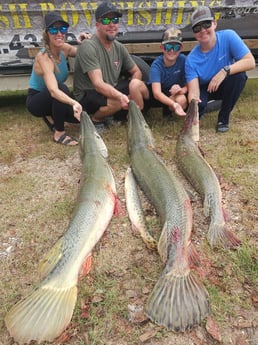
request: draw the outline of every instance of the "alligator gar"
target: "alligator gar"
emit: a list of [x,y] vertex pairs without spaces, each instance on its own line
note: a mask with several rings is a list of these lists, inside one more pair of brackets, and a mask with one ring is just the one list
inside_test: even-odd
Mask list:
[[231,231],[226,228],[226,213],[222,206],[222,193],[218,179],[215,173],[209,164],[204,158],[192,134],[193,128],[199,120],[198,117],[198,108],[196,100],[192,100],[189,105],[186,116],[183,129],[177,141],[176,149],[177,163],[179,168],[195,189],[199,192],[203,199],[204,213],[206,217],[210,216],[210,223],[207,236],[209,244],[212,248],[216,246],[229,247],[234,247],[238,246],[240,242]]
[[39,341],[53,341],[68,325],[72,317],[77,298],[77,282],[83,267],[89,271],[91,262],[91,253],[97,243],[108,226],[114,212],[118,211],[119,203],[117,196],[115,183],[112,171],[106,159],[107,153],[104,143],[96,131],[87,113],[83,112],[81,116],[80,150],[82,162],[80,184],[74,211],[66,231],[42,262],[40,266],[42,279],[29,295],[12,307],[5,317],[5,323],[10,334],[19,344],[28,343],[32,340]]
[[128,120],[128,150],[132,170],[138,184],[154,206],[159,215],[163,228],[158,243],[158,250],[165,267],[147,301],[145,311],[148,317],[154,322],[176,332],[182,332],[189,329],[198,324],[209,314],[209,308],[208,293],[202,283],[189,267],[198,262],[198,254],[191,243],[192,217],[192,210],[189,198],[182,185],[168,169],[160,157],[156,154],[153,137],[151,131],[139,109],[134,102],[130,101],[129,105]]
[[128,215],[132,225],[133,232],[137,234],[139,233],[146,245],[150,249],[157,249],[157,242],[151,235],[148,231],[140,199],[137,187],[137,184],[134,178],[131,168],[129,167],[126,172],[124,187],[125,187],[125,194],[126,206],[128,211]]

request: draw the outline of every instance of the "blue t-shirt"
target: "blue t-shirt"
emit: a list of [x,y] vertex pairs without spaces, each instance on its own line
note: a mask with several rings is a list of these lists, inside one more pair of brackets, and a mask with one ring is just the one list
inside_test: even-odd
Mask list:
[[[61,55],[61,60],[59,64],[57,64],[57,65],[59,69],[60,73],[54,72],[56,78],[58,83],[62,83],[67,79],[69,71],[68,70],[67,62],[65,56],[63,52],[61,52],[60,57]],[[47,88],[44,80],[42,76],[37,75],[34,70],[33,68],[32,71],[29,81],[29,88],[31,88],[38,91],[42,91]]]
[[150,67],[149,80],[149,84],[154,83],[152,82],[157,82],[161,84],[161,89],[166,90],[170,89],[173,84],[179,84],[182,88],[185,84],[185,61],[186,57],[184,54],[180,54],[177,59],[175,64],[167,68],[164,64],[164,59],[163,55],[158,56],[153,62]]
[[185,69],[186,81],[189,82],[194,79],[199,78],[200,85],[208,84],[212,77],[216,74],[225,66],[232,64],[236,61],[240,60],[244,56],[250,51],[249,49],[242,40],[236,32],[232,30],[224,30],[216,32],[216,44],[209,52],[205,53],[201,51],[199,43],[195,46],[186,58]]

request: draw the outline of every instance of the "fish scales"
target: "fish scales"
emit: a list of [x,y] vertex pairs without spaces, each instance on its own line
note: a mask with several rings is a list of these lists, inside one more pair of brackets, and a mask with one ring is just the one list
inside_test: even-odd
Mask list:
[[[189,200],[183,188],[180,188],[178,182],[174,177],[167,169],[163,162],[160,160],[155,151],[148,148],[144,153],[143,150],[137,150],[131,154],[132,169],[138,183],[141,187],[148,198],[154,205],[163,222],[165,221],[166,217],[171,218],[177,226],[181,227],[185,222],[189,220],[188,211],[184,206],[185,200]],[[175,204],[175,198],[179,202]],[[146,176],[146,171],[149,172]]]
[[176,148],[177,163],[179,168],[195,189],[199,192],[203,199],[204,212],[205,216],[210,216],[210,223],[207,237],[211,247],[219,246],[226,247],[235,247],[239,245],[240,241],[226,228],[225,211],[222,205],[222,195],[220,185],[217,177],[214,171],[209,164],[204,158],[198,146],[198,145],[192,137],[192,128],[198,120],[198,107],[196,101],[192,100],[189,106],[185,120],[184,126],[182,132],[177,141]]
[[5,323],[10,334],[19,344],[28,343],[32,340],[39,341],[53,341],[68,325],[72,317],[77,297],[77,284],[80,272],[82,268],[90,270],[90,259],[92,250],[103,234],[109,223],[118,203],[114,178],[110,167],[107,161],[107,149],[86,112],[82,112],[81,119],[80,151],[82,162],[80,184],[75,208],[67,229],[65,233],[42,261],[39,267],[42,279],[38,286],[27,296],[12,307],[5,317]]
[[190,201],[182,185],[168,169],[164,163],[155,152],[155,146],[151,131],[135,103],[131,101],[129,105],[128,120],[128,149],[131,167],[138,184],[153,204],[162,221],[162,229],[158,244],[158,250],[161,258],[165,263],[165,267],[148,299],[145,310],[148,317],[154,322],[165,327],[170,330],[182,332],[192,328],[208,315],[209,309],[208,293],[201,282],[190,269],[190,262],[198,262],[198,255],[191,243],[192,213]]

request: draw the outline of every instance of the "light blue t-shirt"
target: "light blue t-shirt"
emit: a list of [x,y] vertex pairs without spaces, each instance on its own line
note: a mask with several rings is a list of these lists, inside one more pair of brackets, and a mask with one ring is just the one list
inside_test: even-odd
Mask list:
[[[56,78],[58,83],[63,83],[67,79],[69,71],[68,70],[67,62],[65,56],[63,52],[61,52],[60,57],[61,55],[61,60],[59,64],[57,64],[57,65],[59,69],[60,73],[54,72]],[[42,90],[46,89],[46,85],[44,80],[43,77],[36,74],[33,67],[32,72],[29,81],[29,88],[39,91],[44,91]]]
[[164,59],[163,55],[158,56],[152,63],[150,68],[149,79],[149,83],[157,82],[161,84],[161,89],[170,89],[173,84],[179,84],[182,88],[185,84],[185,60],[186,58],[184,54],[180,54],[177,59],[175,64],[167,68],[164,64]]
[[209,52],[205,53],[201,51],[199,42],[188,55],[186,59],[185,67],[186,81],[189,82],[195,78],[199,78],[199,82],[201,85],[210,83],[209,82],[216,73],[217,73],[225,66],[232,64],[236,61],[240,60],[244,56],[250,51],[249,49],[242,40],[236,32],[232,30],[223,30],[216,32],[216,44]]

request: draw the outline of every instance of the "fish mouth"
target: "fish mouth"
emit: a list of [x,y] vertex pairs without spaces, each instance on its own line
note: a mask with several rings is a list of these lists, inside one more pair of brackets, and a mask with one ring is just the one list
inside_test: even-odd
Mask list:
[[189,104],[185,118],[183,130],[184,135],[185,134],[189,133],[189,132],[193,125],[196,125],[198,121],[199,123],[198,105],[196,99],[192,99]]
[[186,117],[188,121],[193,120],[195,113],[196,115],[197,109],[197,101],[194,99],[192,99],[189,104],[187,112]]
[[150,148],[148,149],[154,148],[155,144],[154,143],[154,139],[151,132],[149,127],[145,120],[144,116],[143,116],[141,111],[138,107],[134,101],[130,101],[128,109],[128,135],[127,139],[128,141],[128,151],[129,153],[136,150]]

